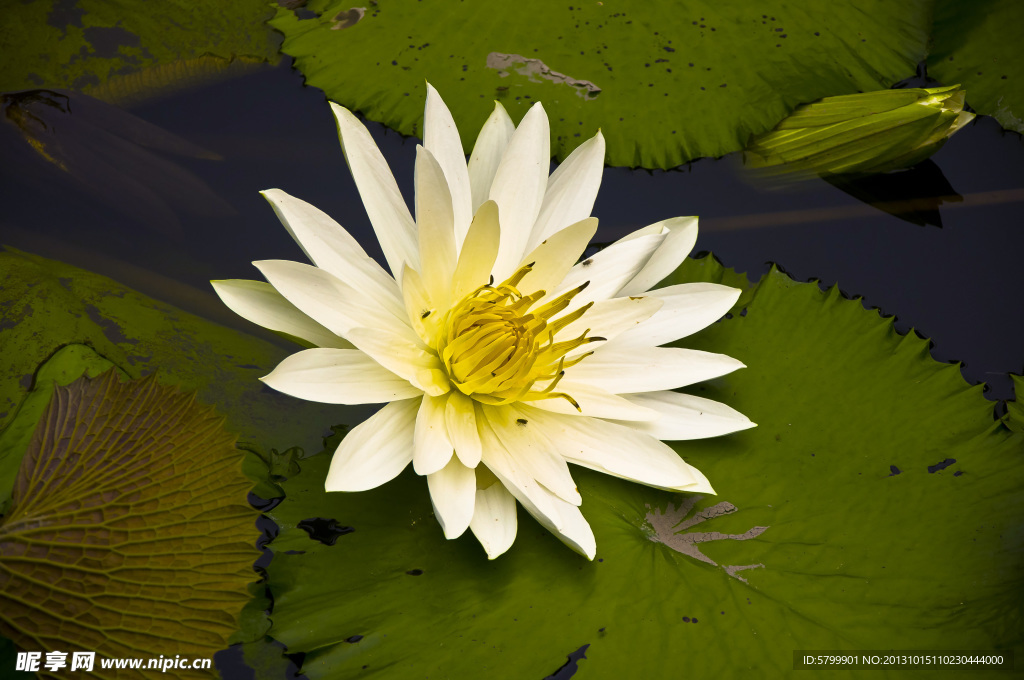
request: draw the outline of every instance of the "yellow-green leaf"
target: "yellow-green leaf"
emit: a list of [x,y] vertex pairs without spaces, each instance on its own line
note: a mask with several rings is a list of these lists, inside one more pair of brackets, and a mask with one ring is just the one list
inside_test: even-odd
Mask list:
[[30,651],[75,650],[96,651],[98,657],[210,657],[225,645],[248,598],[247,584],[253,579],[255,513],[245,501],[250,482],[241,472],[242,455],[214,409],[197,404],[193,395],[157,383],[153,377],[121,383],[113,369],[94,379],[84,377],[65,387],[58,386],[33,435],[14,486],[10,509],[0,526],[0,633],[12,639],[19,648]]

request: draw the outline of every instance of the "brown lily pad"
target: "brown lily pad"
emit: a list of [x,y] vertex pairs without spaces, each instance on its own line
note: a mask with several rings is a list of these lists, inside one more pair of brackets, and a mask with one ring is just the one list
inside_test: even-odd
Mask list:
[[[35,431],[16,480],[9,511],[0,525],[0,632],[25,651],[96,651],[96,672],[102,658],[210,657],[225,646],[248,595],[247,584],[253,580],[255,513],[244,500],[251,483],[241,472],[242,452],[235,448],[235,436],[225,431],[223,417],[176,388],[160,385],[153,376],[122,383],[113,370],[93,379],[83,378],[56,390]],[[169,669],[168,677],[199,677],[187,670]],[[138,671],[119,670],[103,677],[138,677]]]

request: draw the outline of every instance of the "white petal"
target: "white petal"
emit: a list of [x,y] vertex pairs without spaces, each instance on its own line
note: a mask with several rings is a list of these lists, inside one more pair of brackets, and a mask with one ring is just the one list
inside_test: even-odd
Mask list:
[[660,233],[653,233],[611,245],[603,250],[573,267],[558,288],[553,294],[557,296],[589,280],[589,286],[576,296],[566,311],[569,312],[588,302],[616,297],[619,290],[641,270],[666,236]]
[[402,274],[402,291],[409,321],[416,334],[425,345],[429,345],[436,336],[437,327],[444,314],[435,308],[417,271],[405,264]]
[[501,218],[500,246],[492,273],[498,283],[511,275],[525,254],[526,246],[543,201],[550,164],[550,135],[546,113],[538,101],[526,114],[510,140],[495,175],[488,197],[497,203]]
[[579,146],[561,163],[551,175],[548,181],[543,203],[527,247],[532,248],[568,225],[590,216],[600,187],[604,165],[605,141],[599,130],[596,135]]
[[387,370],[361,351],[353,349],[335,349],[317,348],[299,352],[286,358],[268,375],[261,379],[264,383],[276,390],[295,397],[316,402],[338,404],[358,404],[388,402],[418,396],[423,393],[404,379]]
[[345,348],[352,348],[352,344],[338,336],[302,312],[268,283],[260,281],[240,280],[220,280],[211,282],[215,291],[222,301],[233,311],[249,321],[268,329],[290,335],[320,347]]
[[597,218],[586,218],[555,233],[534,248],[523,260],[521,264],[533,263],[533,269],[520,281],[519,289],[527,295],[539,290],[552,291],[559,287],[564,278],[585,250],[597,229],[598,223]]
[[717,495],[706,476],[695,467],[689,466],[689,469],[695,480],[693,484],[681,490],[692,493],[705,493]]
[[413,462],[416,473],[420,475],[428,475],[436,472],[446,466],[453,457],[454,449],[448,434],[445,418],[447,396],[432,397],[425,394],[417,415],[414,436],[414,453]]
[[482,412],[494,433],[525,476],[531,477],[557,496],[574,505],[579,505],[582,501],[565,461],[537,427],[531,427],[528,420],[513,406],[494,406],[482,405]]
[[400,275],[403,265],[407,263],[415,269],[419,269],[415,223],[400,192],[388,165],[364,125],[348,110],[331,102],[331,107],[336,119],[343,152],[361,198],[391,271],[396,276]]
[[467,467],[474,468],[480,463],[482,455],[482,446],[477,421],[475,402],[471,399],[454,388],[449,394],[445,414],[445,420],[450,438],[454,446],[456,455]]
[[[509,142],[515,130],[514,124],[500,103],[495,102],[495,107],[479,133],[468,163],[468,169],[470,178],[472,202],[471,207],[474,214],[487,199],[497,170]],[[456,232],[457,242],[460,244],[466,232]]]
[[415,165],[416,211],[420,259],[422,267],[422,281],[433,306],[441,313],[448,310],[451,279],[455,269],[456,259],[453,230],[452,198],[441,167],[428,149],[418,145]]
[[345,337],[352,328],[362,326],[388,329],[397,334],[414,338],[415,334],[406,322],[395,317],[380,301],[363,291],[358,291],[323,269],[310,265],[282,260],[267,260],[253,263],[263,274],[274,288],[298,309],[337,335]]
[[601,348],[585,360],[565,371],[565,379],[590,384],[616,394],[634,393],[673,389],[727,374],[745,366],[741,362],[725,355],[687,349],[654,347],[638,351],[631,349]]
[[651,227],[661,226],[669,230],[665,240],[639,273],[619,291],[619,295],[635,295],[647,291],[674,271],[678,267],[693,248],[696,242],[698,217],[679,217],[662,221]]
[[662,440],[688,440],[715,437],[751,428],[755,426],[747,417],[727,405],[705,398],[668,391],[659,391],[625,396],[628,401],[659,413],[661,417],[652,421],[619,423]]
[[500,482],[495,482],[490,486],[477,490],[473,517],[470,524],[470,528],[483,547],[489,559],[494,559],[508,550],[513,543],[517,532],[516,501]]
[[488,282],[498,249],[500,234],[498,208],[494,201],[487,201],[477,210],[461,250],[452,283],[451,301],[453,305],[467,295]]
[[400,335],[381,328],[368,328],[362,327],[351,329],[346,336],[359,349],[363,351],[388,370],[404,378],[430,396],[437,396],[449,391],[449,382],[442,364],[436,355],[425,350],[421,344],[404,335]]
[[704,476],[686,462],[666,444],[631,428],[597,419],[589,419],[553,414],[528,407],[522,407],[528,418],[542,427],[545,434],[568,462],[650,486],[669,490],[702,491],[713,493]]
[[[637,329],[658,312],[662,305],[662,301],[652,296],[616,298],[598,301],[579,318],[563,328],[556,335],[556,341],[563,341],[579,337],[583,332],[589,330],[589,337],[604,338],[611,341],[622,333]],[[595,350],[604,344],[589,343],[569,352],[567,356],[572,357],[582,353]]]
[[555,413],[576,416],[585,416],[630,421],[652,421],[658,419],[659,412],[638,404],[589,384],[563,380],[558,383],[556,390],[570,395],[581,406],[579,411],[564,398],[553,398],[523,402],[524,404]]
[[558,498],[553,498],[552,500],[558,514],[558,529],[542,515],[534,515],[539,522],[551,531],[565,544],[588,559],[593,560],[596,555],[596,540],[589,524],[583,516],[579,508]]
[[452,458],[444,468],[427,476],[428,486],[434,511],[447,539],[453,539],[462,535],[469,526],[473,518],[477,493],[476,484],[476,475],[474,469],[466,467],[456,458]]
[[483,463],[500,481],[505,487],[527,510],[533,516],[539,518],[543,517],[545,525],[552,527],[557,531],[560,527],[560,515],[554,501],[559,500],[532,477],[506,449],[490,426],[483,422],[478,426],[483,446]]
[[650,298],[661,300],[664,304],[652,317],[618,336],[614,341],[610,341],[606,347],[634,348],[658,346],[690,335],[712,324],[729,311],[741,294],[742,290],[718,284],[708,283],[691,283],[675,285],[643,293]]
[[450,191],[453,213],[455,234],[465,235],[476,207],[472,203],[470,177],[460,135],[450,112],[433,86],[428,83],[424,119],[424,145],[433,155],[442,170]]
[[536,482],[522,467],[520,459],[505,449],[490,426],[483,426],[480,432],[484,438],[484,464],[535,519],[567,545],[590,559],[595,555],[596,546],[592,531],[575,505],[560,498],[544,486]]
[[569,547],[591,560],[596,556],[596,541],[591,528],[577,506],[558,497],[542,486],[536,486],[532,496],[526,496],[512,487],[508,487],[512,494],[536,520]]
[[397,283],[378,263],[368,256],[360,245],[343,227],[317,208],[278,189],[270,189],[261,193],[271,205],[283,225],[313,263],[318,267],[327,271],[353,288],[369,295],[399,318],[404,320],[404,310]]
[[332,459],[325,484],[326,491],[362,491],[377,487],[393,479],[411,462],[413,454],[413,435],[417,409],[420,403],[419,397],[389,403],[368,419],[354,428],[341,442]]

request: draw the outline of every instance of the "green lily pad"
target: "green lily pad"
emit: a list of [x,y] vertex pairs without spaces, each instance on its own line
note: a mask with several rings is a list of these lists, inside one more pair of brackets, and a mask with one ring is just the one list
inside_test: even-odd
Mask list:
[[664,280],[654,287],[665,287],[682,283],[693,282],[704,282],[720,284],[739,289],[743,291],[729,313],[737,313],[745,307],[751,299],[756,288],[756,284],[752,284],[746,275],[723,265],[712,253],[706,252],[694,257],[687,257],[682,264]]
[[936,0],[932,42],[927,62],[929,75],[947,84],[960,83],[966,90],[968,104],[979,113],[992,116],[1006,129],[1024,133],[1024,61],[1021,57],[1021,27],[1024,23],[1024,5],[1014,0],[982,0],[967,3],[956,0]]
[[107,101],[127,102],[162,91],[183,82],[202,82],[245,70],[245,66],[277,59],[276,39],[264,23],[273,13],[265,0],[224,1],[168,0],[147,6],[143,13],[135,3],[124,0],[35,0],[31,2],[5,3],[0,24],[0,41],[4,54],[4,68],[0,76],[0,91],[42,88],[61,88],[86,92]]
[[9,248],[0,251],[0,344],[4,349],[4,360],[0,366],[0,432],[7,428],[23,398],[40,379],[35,373],[40,365],[65,345],[84,344],[134,378],[159,370],[159,380],[198,393],[200,399],[215,406],[228,417],[228,428],[265,449],[298,445],[314,451],[326,426],[351,413],[346,407],[310,404],[266,389],[258,380],[289,354],[288,349],[216,324],[139,293],[108,278],[65,264]]
[[1019,432],[1024,432],[1024,376],[1010,374],[1014,386],[1015,400],[1007,403],[1007,413],[1003,421],[1013,430]]
[[[286,675],[292,662],[284,653],[282,645],[274,641],[267,634],[271,625],[269,613],[273,606],[273,599],[264,578],[258,582],[250,584],[249,591],[252,597],[245,605],[239,618],[239,628],[228,641],[233,645],[241,644],[243,662],[255,672],[255,680],[279,680]],[[254,446],[247,445],[248,453],[243,462],[243,471],[249,479],[257,482],[251,493],[271,505],[285,495],[279,484],[286,479],[285,475],[298,474],[299,468],[296,459],[302,455],[302,450],[294,448],[281,452],[273,450],[267,455]],[[256,544],[261,548],[264,539]]]
[[[688,346],[741,357],[750,368],[699,386],[693,392],[732,405],[760,426],[723,438],[680,443],[676,449],[710,478],[718,498],[666,493],[580,469],[573,469],[598,544],[597,560],[587,563],[522,513],[517,540],[508,553],[489,563],[472,536],[446,542],[432,512],[425,482],[408,471],[379,489],[355,494],[325,494],[322,485],[337,436],[326,442],[324,453],[299,461],[301,472],[283,484],[287,498],[269,514],[281,525],[268,574],[274,605],[270,635],[306,657],[301,671],[310,678],[543,677],[560,667],[569,653],[587,647],[575,678],[671,677],[683,668],[694,677],[738,677],[753,670],[774,678],[790,671],[798,649],[1022,649],[1022,546],[1024,438],[997,422],[980,386],[968,387],[955,366],[932,360],[926,340],[896,333],[892,321],[831,289],[826,292],[773,270],[752,291],[742,314],[715,324],[684,342]],[[305,520],[347,528],[331,545],[313,539]],[[721,277],[708,258],[702,266],[707,279]]]
[[229,641],[233,644],[242,644],[242,658],[245,664],[255,672],[255,680],[279,680],[288,676],[287,672],[292,660],[285,656],[282,645],[273,641],[267,634],[271,624],[268,613],[274,604],[265,581],[261,581],[250,585],[250,592],[253,596],[243,609],[239,620],[240,626]]
[[[252,569],[255,512],[244,500],[251,483],[241,472],[242,452],[234,446],[235,437],[223,428],[224,419],[211,408],[199,405],[194,396],[157,383],[154,376],[122,383],[112,368],[94,380],[84,377],[65,387],[58,386],[37,426],[15,482],[10,508],[0,524],[0,632],[24,650],[91,650],[101,657],[211,656],[225,645],[248,598],[247,584],[255,578]],[[169,669],[170,677],[194,677],[189,670]],[[40,676],[60,678],[63,673],[43,671]],[[128,673],[113,673],[110,677],[128,677]]]
[[280,644],[274,644],[268,637],[265,642],[261,641],[257,643],[246,643],[243,647],[243,659],[246,665],[254,671],[254,680],[279,680],[286,677],[295,677],[288,671],[294,668],[293,662],[284,655],[284,650]]
[[467,152],[497,98],[517,121],[534,102],[542,101],[551,119],[553,151],[560,159],[601,128],[606,139],[609,165],[669,168],[699,157],[718,156],[743,148],[749,136],[770,129],[798,104],[833,95],[881,89],[910,74],[924,56],[931,4],[924,0],[898,3],[854,0],[793,4],[778,0],[753,4],[741,0],[637,3],[624,8],[616,2],[551,3],[540,0],[493,4],[458,3],[441,6],[409,0],[384,0],[368,5],[342,0],[311,0],[302,11],[309,19],[282,8],[270,23],[285,34],[284,53],[294,56],[308,83],[325,91],[330,98],[404,134],[419,134],[427,80],[440,91],[459,126]]

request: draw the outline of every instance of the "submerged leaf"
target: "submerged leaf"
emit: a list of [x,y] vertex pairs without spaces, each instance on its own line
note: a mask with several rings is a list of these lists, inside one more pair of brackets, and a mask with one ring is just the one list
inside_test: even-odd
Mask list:
[[70,89],[89,93],[109,101],[137,103],[140,97],[165,92],[183,81],[193,84],[206,82],[218,62],[236,73],[245,72],[244,64],[277,60],[276,39],[265,23],[272,11],[264,0],[166,0],[148,5],[144,13],[130,0],[34,0],[30,2],[5,3],[0,28],[0,45],[4,45],[4,68],[0,75],[0,92],[42,87]]
[[75,190],[142,225],[170,236],[182,237],[178,214],[225,216],[234,214],[234,208],[214,193],[204,181],[184,167],[155,152],[219,161],[219,156],[138,117],[86,95],[65,91],[29,90],[0,96],[4,116],[0,121],[0,139],[11,155],[10,162],[0,166],[0,174],[10,181],[43,184],[62,194]]
[[[274,602],[270,635],[305,656],[302,672],[310,678],[543,677],[561,666],[567,654],[588,645],[578,676],[592,678],[662,678],[676,676],[682,663],[692,677],[741,677],[755,667],[763,676],[782,677],[792,671],[793,649],[1021,649],[1024,548],[1019,528],[1024,517],[1024,438],[996,422],[980,387],[968,387],[955,366],[934,361],[923,338],[897,335],[891,321],[832,290],[827,292],[773,270],[747,296],[746,314],[720,322],[687,339],[689,346],[743,356],[749,367],[696,389],[697,396],[729,400],[760,425],[724,438],[679,443],[676,450],[707,473],[719,495],[698,501],[580,470],[573,470],[600,548],[594,563],[572,554],[528,517],[521,518],[515,545],[500,561],[484,561],[470,537],[447,542],[432,516],[430,499],[410,471],[381,488],[358,494],[326,494],[323,481],[337,437],[326,443],[325,453],[298,461],[302,471],[285,482],[286,499],[269,513],[280,525],[268,574]],[[351,527],[333,546],[315,542],[299,524],[314,517]],[[688,272],[708,280],[736,279],[707,258]]]
[[112,363],[87,346],[79,344],[71,344],[60,349],[37,370],[32,388],[18,407],[10,423],[0,431],[0,518],[5,514],[21,464],[39,422],[49,405],[56,385],[65,386],[83,375],[94,377],[115,367]]
[[277,59],[277,53],[271,53],[263,57],[239,56],[228,58],[206,54],[145,68],[139,71],[113,75],[99,85],[86,88],[89,95],[103,101],[123,107],[137,106],[151,99],[169,97],[194,89],[211,86],[258,71],[268,60],[273,61]]
[[94,650],[102,657],[210,656],[225,645],[246,600],[252,569],[255,513],[244,500],[251,483],[240,472],[241,455],[214,409],[198,405],[193,396],[158,384],[154,377],[122,383],[112,369],[96,379],[83,378],[66,387],[59,387],[37,427],[15,483],[11,506],[0,527],[0,631],[24,650]]
[[310,405],[261,387],[257,377],[265,375],[289,353],[286,349],[237,330],[212,322],[142,294],[107,277],[66,264],[9,248],[0,248],[0,343],[5,359],[0,365],[0,428],[6,427],[33,382],[38,366],[68,343],[86,344],[133,378],[158,369],[162,379],[188,390],[196,390],[201,400],[211,403],[227,416],[229,427],[247,441],[255,441],[265,448],[297,445],[312,450],[318,443],[325,422],[350,416],[354,409],[329,405]]

